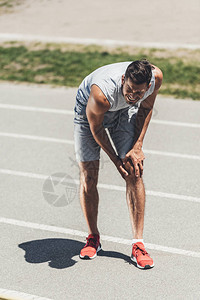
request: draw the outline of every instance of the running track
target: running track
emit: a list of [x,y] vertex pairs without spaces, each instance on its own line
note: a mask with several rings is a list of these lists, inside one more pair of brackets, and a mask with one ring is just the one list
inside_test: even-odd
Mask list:
[[[155,268],[144,272],[134,267],[129,261],[131,236],[131,231],[125,197],[124,183],[105,154],[102,154],[99,183],[100,200],[99,219],[103,251],[95,261],[80,261],[77,254],[84,243],[87,230],[80,208],[78,193],[79,174],[74,154],[73,135],[73,107],[76,90],[72,89],[6,84],[1,83],[0,88],[1,93],[0,110],[1,116],[0,120],[1,158],[0,174],[1,178],[1,205],[0,222],[2,242],[1,252],[2,264],[0,294],[17,295],[23,299],[38,299],[42,297],[52,299],[75,299],[81,295],[82,299],[93,298],[95,288],[95,297],[114,299],[122,298],[127,299],[140,295],[145,299],[151,298],[195,299],[199,293],[198,279],[199,269],[199,219],[200,197],[199,178],[200,156],[200,127],[199,102],[158,97],[155,107],[152,121],[147,133],[144,149],[146,155],[144,180],[147,192],[145,219],[145,239],[147,248],[155,260]],[[69,187],[73,186],[76,193],[71,195],[73,201],[62,207],[51,206],[45,199],[42,192],[45,179],[56,173],[66,174]]]

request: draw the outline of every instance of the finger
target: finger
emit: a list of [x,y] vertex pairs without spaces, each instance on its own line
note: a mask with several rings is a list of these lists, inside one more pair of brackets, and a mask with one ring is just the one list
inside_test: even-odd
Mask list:
[[140,176],[140,169],[138,165],[139,164],[134,163],[135,172],[135,176],[138,177]]
[[125,177],[129,175],[129,173],[125,170],[123,166],[121,164],[120,169],[120,170]]
[[131,161],[130,162],[130,158],[126,163],[126,164],[123,165],[123,167],[128,173],[130,175],[134,173],[134,167]]
[[127,163],[128,159],[126,156],[123,160],[123,164],[125,165]]
[[140,178],[143,174],[143,168],[144,170],[143,165],[143,161],[139,163],[140,174]]
[[[133,175],[135,172],[135,168],[131,160],[129,163],[129,160],[127,164],[126,167],[127,165],[126,169],[127,169],[129,173],[129,174]],[[128,166],[128,169],[127,168]]]
[[132,159],[128,159],[128,160],[125,166],[129,173],[130,174],[132,175],[135,174],[135,168],[137,168],[137,160]]

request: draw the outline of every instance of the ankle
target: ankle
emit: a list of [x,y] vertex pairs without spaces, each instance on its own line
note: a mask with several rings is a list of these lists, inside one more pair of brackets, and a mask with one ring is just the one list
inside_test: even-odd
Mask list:
[[90,230],[89,229],[88,234],[96,235],[100,235],[98,230]]
[[99,238],[100,236],[99,232],[94,232],[96,231],[93,232],[89,231],[88,235],[92,235],[96,237],[98,236]]
[[144,241],[143,238],[141,239],[132,239],[132,245],[138,242],[142,242],[144,245]]

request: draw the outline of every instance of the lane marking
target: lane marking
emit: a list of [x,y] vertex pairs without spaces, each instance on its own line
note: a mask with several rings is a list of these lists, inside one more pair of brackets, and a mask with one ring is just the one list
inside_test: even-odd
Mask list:
[[74,145],[74,141],[72,140],[63,139],[53,138],[41,136],[28,135],[12,133],[0,132],[0,136],[5,137],[17,138],[22,139],[34,140],[41,141],[51,142],[60,143],[71,145]]
[[[0,108],[7,109],[19,110],[26,111],[43,112],[48,113],[52,113],[66,115],[70,115],[74,116],[74,111],[72,110],[57,109],[53,109],[41,107],[25,106],[21,105],[17,105],[0,103]],[[151,119],[151,123],[158,124],[174,126],[188,127],[195,128],[200,128],[200,124],[196,123],[192,123],[180,122],[173,121],[159,120]]]
[[87,45],[94,44],[104,46],[129,46],[149,48],[174,49],[182,48],[195,50],[196,49],[200,49],[200,45],[198,44],[180,43],[170,43],[162,42],[164,43],[156,42],[135,42],[123,40],[100,39],[88,38],[80,38],[64,37],[60,36],[58,37],[52,36],[32,35],[28,34],[6,33],[0,33],[0,41],[35,41],[46,42],[63,43],[80,44]]
[[[48,142],[61,143],[61,144],[74,145],[74,141],[73,140],[61,139],[48,137],[40,136],[29,135],[19,134],[14,133],[0,132],[0,137],[8,137],[22,139],[32,140]],[[165,156],[181,158],[188,159],[196,160],[200,160],[200,156],[196,155],[191,155],[179,153],[162,151],[152,150],[145,149],[144,152],[149,154]]]
[[158,155],[165,156],[174,157],[187,159],[200,160],[200,156],[196,155],[191,155],[179,153],[171,152],[162,151],[152,150],[145,150],[144,148],[144,152],[149,154]]
[[[29,222],[13,219],[0,217],[0,223],[12,225],[17,226],[34,229],[38,229],[40,230],[53,232],[66,234],[74,236],[85,237],[89,234],[89,233],[80,231],[67,228],[60,227],[41,224]],[[168,247],[160,245],[148,243],[145,243],[145,246],[150,249],[159,251],[188,256],[193,257],[200,257],[200,252],[196,252],[188,250],[178,249],[179,248]],[[116,243],[127,245],[131,245],[132,241],[133,240],[124,239],[122,238],[105,235],[101,235],[101,240]]]
[[[146,194],[146,195],[158,197],[172,199],[183,200],[191,202],[195,202],[200,203],[200,198],[191,196],[182,195],[169,193],[153,191],[148,191],[147,189]],[[126,191],[126,188],[121,186],[114,185],[102,184],[98,184],[98,187],[105,189],[119,191]]]
[[[146,191],[146,195],[164,198],[182,200],[192,202],[200,203],[200,198],[196,197],[183,195],[177,194],[168,193],[153,191]],[[48,175],[31,173],[29,172],[23,172],[6,169],[0,169],[0,174],[15,176],[19,176],[24,177],[36,179],[45,180],[50,176]],[[126,188],[122,186],[112,185],[105,184],[101,183],[99,183],[98,186],[100,188],[108,190],[120,191],[125,192],[126,190]],[[77,185],[79,185],[80,181],[76,179],[70,180],[66,179],[66,182],[73,183]]]
[[13,300],[53,300],[53,299],[41,297],[34,295],[29,294],[22,292],[12,290],[4,289],[0,288],[0,299],[1,297],[3,298]]
[[155,124],[165,125],[176,126],[187,127],[196,128],[200,128],[200,124],[196,123],[192,123],[180,122],[172,121],[160,120],[152,119],[151,122]]
[[61,114],[68,115],[74,115],[74,112],[70,110],[55,109],[51,109],[42,107],[38,107],[28,106],[18,105],[6,104],[0,103],[0,108],[7,109],[21,110],[26,111],[42,112],[49,113]]

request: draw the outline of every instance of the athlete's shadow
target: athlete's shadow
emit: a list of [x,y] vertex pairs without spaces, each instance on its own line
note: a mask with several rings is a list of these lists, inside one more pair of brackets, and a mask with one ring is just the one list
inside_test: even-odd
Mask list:
[[130,258],[130,256],[128,256],[122,253],[114,251],[104,251],[103,248],[100,252],[99,250],[98,256],[108,257],[113,258],[122,259],[127,263],[132,264],[132,262]]
[[84,246],[84,243],[75,240],[58,238],[53,238],[49,239],[34,240],[17,245],[26,252],[24,256],[26,261],[30,263],[37,264],[47,262],[50,267],[60,269],[70,267],[76,264],[78,261],[72,258],[79,254],[79,250]]
[[[77,263],[80,260],[79,255],[81,249],[85,244],[76,240],[56,238],[52,238],[50,239],[44,239],[31,241],[20,244],[18,246],[25,251],[25,260],[29,263],[37,264],[42,263],[48,262],[49,267],[60,269],[71,267]],[[101,250],[98,254],[98,256],[104,256],[113,258],[122,259],[126,262],[131,263],[130,257],[121,253],[113,251],[107,251]]]

